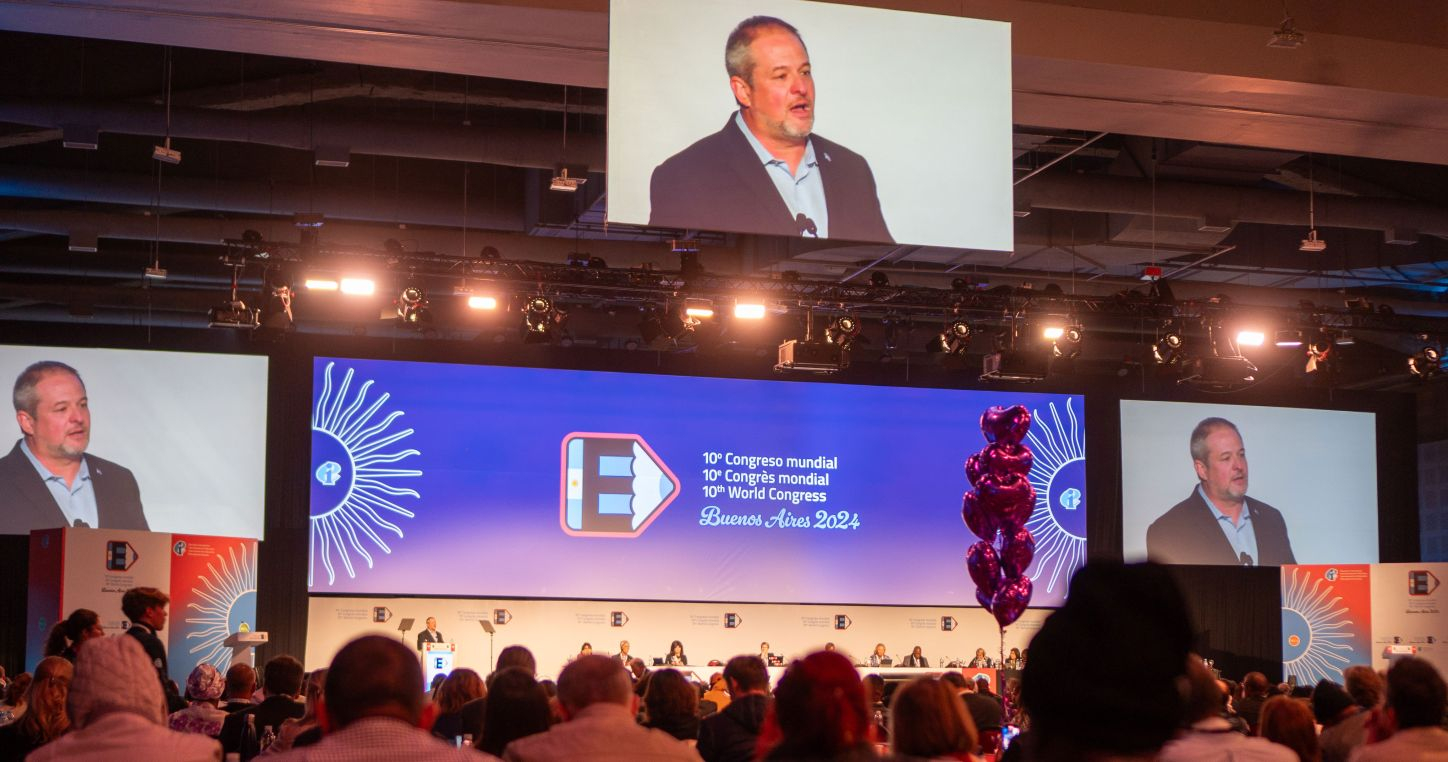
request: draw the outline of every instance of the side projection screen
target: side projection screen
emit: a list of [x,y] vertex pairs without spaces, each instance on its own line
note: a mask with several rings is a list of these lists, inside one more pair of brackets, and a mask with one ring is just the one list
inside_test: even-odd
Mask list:
[[1121,407],[1123,526],[1123,552],[1127,561],[1148,558],[1168,563],[1207,565],[1262,565],[1376,563],[1379,557],[1376,424],[1373,413],[1310,409],[1122,400]]
[[1030,433],[1037,504],[1028,525],[1037,538],[1034,606],[1061,605],[1070,575],[1086,558],[1085,440],[1082,398],[1063,395],[948,390],[319,358],[314,365],[311,483],[311,592],[316,593],[926,605],[976,605],[963,557],[975,539],[961,519],[965,458],[985,446],[978,419],[988,406],[1024,404],[1037,416]]
[[1013,249],[1011,45],[1009,23],[796,0],[613,0],[610,5],[607,210],[608,221],[671,228],[1004,251]]

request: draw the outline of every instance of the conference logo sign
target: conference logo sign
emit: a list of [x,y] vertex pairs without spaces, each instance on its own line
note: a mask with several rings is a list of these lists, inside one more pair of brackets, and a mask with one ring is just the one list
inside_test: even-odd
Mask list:
[[1282,639],[1284,675],[1296,676],[1300,684],[1312,684],[1322,679],[1342,681],[1342,669],[1355,663],[1367,663],[1371,657],[1370,639],[1367,630],[1371,615],[1369,574],[1366,565],[1331,566],[1317,565],[1295,565],[1281,567]]
[[678,496],[681,485],[678,479],[641,436],[631,434],[574,432],[563,437],[560,512],[560,524],[563,531],[572,536],[631,538],[639,536]]
[[[230,665],[233,651],[223,643],[233,632],[249,632],[256,618],[257,578],[256,546],[254,541],[245,540],[231,544],[223,553],[221,548],[213,548],[209,553],[199,544],[193,566],[205,565],[204,571],[197,570],[183,576],[190,578],[190,588],[181,599],[185,601],[185,637],[192,666],[202,662],[211,664],[223,673]],[[173,585],[182,580],[173,578]]]
[[351,579],[357,577],[353,557],[360,557],[370,570],[374,564],[373,551],[389,554],[393,551],[382,532],[404,538],[403,530],[395,521],[414,518],[416,513],[400,504],[402,498],[420,499],[418,491],[403,486],[403,480],[422,476],[422,470],[393,466],[421,454],[418,449],[404,449],[398,444],[415,433],[411,428],[399,429],[393,425],[404,413],[400,410],[385,411],[391,394],[370,395],[374,382],[368,379],[353,391],[354,370],[349,368],[334,389],[333,377],[334,361],[326,364],[322,387],[315,401],[312,422],[312,461],[310,471],[310,554],[308,585],[313,585],[316,564],[320,560],[330,585],[335,583],[337,562]]
[[1064,589],[1073,573],[1084,564],[1086,556],[1086,517],[1087,513],[1084,418],[1080,398],[1068,397],[1062,411],[1055,402],[1049,404],[1047,416],[1038,409],[1032,411],[1034,423],[1028,433],[1028,443],[1034,455],[1034,462],[1028,477],[1036,492],[1036,505],[1026,525],[1036,539],[1036,556],[1027,574],[1040,590],[1041,578],[1045,577],[1044,590],[1050,594],[1059,585]]

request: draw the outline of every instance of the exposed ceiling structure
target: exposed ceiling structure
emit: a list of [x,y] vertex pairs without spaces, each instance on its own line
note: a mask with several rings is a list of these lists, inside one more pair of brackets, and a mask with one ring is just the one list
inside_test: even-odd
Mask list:
[[[1276,18],[1244,2],[1169,17],[1118,3],[892,2],[892,7],[1011,20],[1015,27],[1015,251],[994,252],[909,246],[859,246],[605,224],[606,24],[603,1],[488,4],[434,0],[365,8],[342,2],[250,4],[246,13],[208,13],[179,2],[44,4],[0,0],[0,165],[0,319],[55,322],[110,321],[202,326],[236,281],[252,304],[266,284],[366,272],[380,284],[370,301],[300,291],[293,308],[301,331],[396,331],[399,289],[414,284],[428,293],[432,319],[425,334],[517,340],[524,301],[544,294],[572,313],[560,340],[609,346],[707,347],[713,343],[769,353],[810,314],[862,316],[873,359],[923,350],[953,320],[965,318],[1010,342],[1034,314],[1062,315],[1092,336],[1083,355],[1106,367],[1151,361],[1150,346],[1171,330],[1202,337],[1247,314],[1269,316],[1272,328],[1356,333],[1363,361],[1342,383],[1385,386],[1408,378],[1402,358],[1448,335],[1448,84],[1433,75],[1448,64],[1443,38],[1367,23],[1327,1],[1296,12],[1309,41],[1299,50],[1266,50]],[[693,297],[719,304],[748,297],[766,301],[779,326],[765,335],[643,330]],[[549,192],[549,180],[561,163],[589,168],[588,181],[577,194]],[[466,298],[486,292],[502,304],[486,318],[465,309]],[[1309,234],[1309,209],[1326,251],[1299,250]],[[177,165],[152,159],[157,144],[181,152]],[[977,342],[972,355],[994,352],[996,340]]]

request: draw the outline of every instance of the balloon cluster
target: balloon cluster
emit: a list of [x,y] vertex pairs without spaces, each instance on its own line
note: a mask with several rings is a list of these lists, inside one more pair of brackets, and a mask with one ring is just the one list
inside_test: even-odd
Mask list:
[[1025,525],[1035,507],[1035,491],[1028,478],[1033,462],[1033,453],[1023,442],[1033,418],[1026,407],[1018,405],[1009,408],[991,407],[982,414],[980,426],[990,445],[965,460],[965,472],[974,488],[964,494],[962,515],[967,526],[981,540],[968,549],[966,560],[968,571],[977,588],[976,597],[981,606],[992,613],[1002,629],[1017,620],[1032,598],[1032,582],[1024,575],[1034,556],[1035,539]]

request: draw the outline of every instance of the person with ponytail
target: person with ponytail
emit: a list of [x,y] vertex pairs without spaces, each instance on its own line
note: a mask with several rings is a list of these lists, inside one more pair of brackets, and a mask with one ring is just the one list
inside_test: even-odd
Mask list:
[[99,615],[92,610],[81,608],[75,610],[64,620],[56,623],[51,629],[47,637],[45,648],[45,656],[60,656],[74,665],[77,650],[81,643],[92,638],[105,636],[100,623]]

